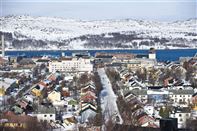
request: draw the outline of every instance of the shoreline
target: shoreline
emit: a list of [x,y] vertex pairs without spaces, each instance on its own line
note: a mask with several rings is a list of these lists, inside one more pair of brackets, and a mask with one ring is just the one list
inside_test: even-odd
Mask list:
[[[53,52],[58,51],[113,51],[111,50],[115,51],[118,50],[116,51],[127,50],[142,50],[146,51],[150,49],[135,49],[123,48],[125,49],[119,48],[115,48],[117,49],[77,49],[79,50],[75,49],[68,49],[66,50],[67,49],[63,50],[58,49],[60,50],[56,49],[47,49],[33,50],[25,50],[27,49],[21,50],[22,49],[18,50],[5,50],[5,52],[12,52],[19,51],[17,52],[29,51],[34,52],[38,51],[36,52],[47,51],[55,51]],[[197,50],[197,48],[178,48],[176,49],[154,49],[157,50]]]

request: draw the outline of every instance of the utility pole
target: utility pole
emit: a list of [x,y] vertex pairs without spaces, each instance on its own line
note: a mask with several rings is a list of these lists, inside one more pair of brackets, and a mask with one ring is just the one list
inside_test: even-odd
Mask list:
[[5,57],[5,46],[4,35],[2,35],[1,38],[1,47],[2,57]]

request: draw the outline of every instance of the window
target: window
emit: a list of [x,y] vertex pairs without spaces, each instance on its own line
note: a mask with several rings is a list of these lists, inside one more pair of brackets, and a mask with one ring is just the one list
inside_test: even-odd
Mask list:
[[52,117],[52,114],[49,116]]
[[183,98],[183,102],[185,102],[185,98]]
[[180,117],[183,115],[179,114],[179,118]]
[[180,119],[180,121],[183,121],[183,119]]
[[45,118],[47,115],[44,115]]

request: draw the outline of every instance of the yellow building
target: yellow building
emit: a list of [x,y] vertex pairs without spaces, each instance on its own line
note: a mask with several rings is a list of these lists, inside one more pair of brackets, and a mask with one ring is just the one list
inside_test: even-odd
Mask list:
[[4,88],[0,88],[0,97],[5,95],[5,89]]
[[197,103],[193,105],[193,110],[197,111]]
[[41,85],[36,85],[31,91],[32,94],[38,97],[40,97],[43,93],[44,87]]
[[32,94],[38,97],[41,96],[41,91],[35,88],[33,88],[31,92]]

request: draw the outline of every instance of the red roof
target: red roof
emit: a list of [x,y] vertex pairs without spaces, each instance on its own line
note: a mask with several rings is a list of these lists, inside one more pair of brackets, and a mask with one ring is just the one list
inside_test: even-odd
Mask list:
[[48,80],[55,81],[56,80],[56,76],[52,74],[52,75],[49,76]]
[[142,125],[148,122],[153,121],[154,121],[154,118],[151,117],[147,115],[145,115],[141,117],[138,119],[139,124]]
[[47,87],[47,86],[44,82],[40,81],[38,84],[39,85],[43,85],[41,86]]

